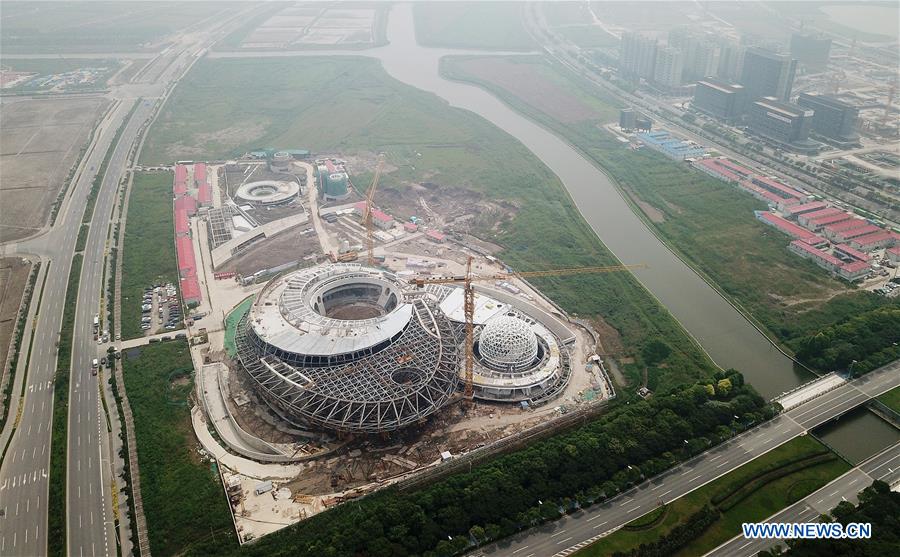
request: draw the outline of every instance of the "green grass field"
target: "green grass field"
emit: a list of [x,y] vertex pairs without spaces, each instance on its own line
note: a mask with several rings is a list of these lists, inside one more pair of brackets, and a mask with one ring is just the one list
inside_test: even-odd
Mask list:
[[[514,216],[485,226],[479,233],[504,247],[501,257],[519,270],[611,264],[615,261],[581,217],[556,177],[516,140],[469,112],[451,108],[434,96],[390,79],[376,61],[360,58],[305,58],[286,60],[278,59],[202,60],[179,86],[148,136],[142,156],[143,164],[190,158],[201,160],[230,158],[258,147],[306,148],[319,153],[337,153],[344,156],[385,152],[387,164],[398,169],[384,174],[381,187],[402,188],[424,181],[477,198],[480,194],[514,207]],[[708,375],[713,366],[675,321],[628,273],[550,278],[535,282],[560,304],[582,316],[600,315],[620,332],[629,355],[640,357],[640,349],[649,339],[663,338],[674,350],[652,388],[663,388]]]
[[226,500],[217,474],[209,462],[201,461],[195,450],[198,444],[193,432],[190,416],[190,399],[193,389],[193,367],[186,341],[173,341],[140,347],[140,356],[135,359],[123,356],[124,381],[133,414],[144,511],[147,519],[151,551],[156,555],[179,555],[193,543],[214,537],[237,545]]
[[[797,438],[669,504],[662,521],[650,528],[637,530],[622,529],[576,553],[581,557],[604,556],[618,551],[627,552],[644,543],[651,543],[681,524],[707,504],[711,504],[717,495],[728,493],[745,484],[762,473],[775,469],[801,458],[810,457],[825,450],[825,446],[809,436]],[[823,486],[849,469],[849,465],[835,457],[835,459],[800,470],[766,484],[745,498],[738,504],[723,512],[718,520],[677,554],[682,557],[701,555],[739,533],[741,522],[762,520]],[[632,524],[645,522],[643,518],[638,518]]]
[[900,413],[900,387],[897,387],[876,398],[878,400],[896,412]]
[[178,283],[177,267],[174,243],[174,228],[172,206],[172,173],[135,173],[131,189],[125,230],[121,290],[121,332],[124,339],[141,337],[141,302],[144,289],[159,281]]
[[467,48],[505,50],[530,50],[538,47],[525,28],[522,19],[523,2],[495,2],[423,2],[414,4],[414,16],[417,39],[422,45],[436,47]]
[[33,2],[14,1],[3,3],[3,32],[0,36],[0,49],[7,53],[31,53],[116,52],[141,50],[169,34],[221,12],[226,6],[212,2],[152,2],[148,1],[86,2]]
[[[886,304],[885,298],[859,291],[831,277],[816,265],[787,251],[789,238],[755,220],[753,210],[765,209],[765,204],[733,187],[648,149],[630,150],[601,127],[613,119],[589,118],[564,123],[552,117],[554,98],[546,99],[529,94],[529,79],[520,79],[515,90],[502,87],[493,80],[473,75],[466,70],[467,57],[446,58],[441,70],[449,77],[478,84],[495,93],[515,108],[564,136],[608,173],[626,193],[639,199],[643,205],[636,211],[676,250],[775,337],[785,343],[856,314]],[[532,57],[517,62],[534,65],[534,75],[543,77],[550,71],[571,91],[589,91],[588,86],[576,77],[550,66],[543,60]],[[597,102],[610,102],[598,93]]]

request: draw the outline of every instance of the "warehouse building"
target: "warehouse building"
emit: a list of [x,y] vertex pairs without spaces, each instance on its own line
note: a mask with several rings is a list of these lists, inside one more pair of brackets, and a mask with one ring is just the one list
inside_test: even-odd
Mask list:
[[827,242],[823,238],[806,229],[771,212],[763,211],[755,211],[757,219],[764,223],[777,229],[786,234],[792,238],[802,240],[808,245],[820,245]]
[[797,217],[801,215],[828,208],[826,203],[819,201],[814,201],[812,202],[797,204],[787,207],[782,211],[786,217]]
[[861,279],[868,275],[870,271],[870,267],[867,262],[857,260],[849,262],[845,262],[837,257],[802,240],[793,240],[789,246],[789,250],[802,257],[813,261],[821,267],[848,281],[853,281]]
[[649,147],[675,160],[684,160],[690,158],[697,158],[705,156],[706,151],[703,147],[677,138],[673,136],[668,132],[662,130],[654,132],[644,132],[636,134],[640,141]]

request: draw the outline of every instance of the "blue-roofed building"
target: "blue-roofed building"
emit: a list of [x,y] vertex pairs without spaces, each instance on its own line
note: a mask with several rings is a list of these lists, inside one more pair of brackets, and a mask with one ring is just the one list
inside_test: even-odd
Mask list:
[[707,155],[705,148],[677,138],[666,131],[661,130],[648,132],[638,133],[637,136],[640,141],[649,147],[662,153],[670,158],[677,160],[684,160],[690,158],[698,158]]

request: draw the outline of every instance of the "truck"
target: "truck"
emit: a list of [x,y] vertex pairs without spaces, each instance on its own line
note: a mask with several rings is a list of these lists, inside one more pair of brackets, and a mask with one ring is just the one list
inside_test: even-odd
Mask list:
[[95,314],[95,315],[93,319],[93,329],[96,334],[99,330],[99,314]]

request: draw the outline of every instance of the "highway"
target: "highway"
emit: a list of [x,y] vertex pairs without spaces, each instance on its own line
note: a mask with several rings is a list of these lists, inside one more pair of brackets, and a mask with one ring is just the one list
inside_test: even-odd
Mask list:
[[[29,363],[25,400],[22,416],[0,470],[0,556],[39,556],[47,553],[48,502],[54,371],[68,277],[82,215],[91,185],[109,149],[114,149],[101,185],[88,236],[77,297],[70,378],[66,478],[67,554],[74,556],[114,556],[118,551],[111,496],[112,480],[109,437],[97,377],[91,376],[91,362],[106,346],[98,346],[93,338],[92,322],[100,307],[108,228],[118,186],[129,161],[129,154],[142,127],[151,120],[155,106],[210,46],[230,32],[254,6],[241,6],[241,10],[204,30],[179,36],[174,44],[155,57],[139,82],[119,86],[109,94],[115,103],[100,126],[53,227],[47,233],[5,247],[13,253],[37,254],[50,268],[41,299],[35,326],[34,348]],[[116,132],[136,103],[140,102],[114,146]]]
[[[828,513],[843,500],[857,503],[857,493],[877,479],[892,485],[900,479],[900,442],[861,463],[846,473],[805,498],[763,521],[779,523],[816,522],[821,514]],[[776,545],[784,545],[783,540],[749,540],[741,536],[737,536],[706,554],[711,557],[748,557]]]
[[900,360],[846,383],[716,447],[606,502],[527,531],[482,549],[479,554],[488,556],[543,557],[553,555],[568,555],[618,528],[656,508],[659,504],[673,501],[762,455],[813,428],[829,421],[900,384]]

